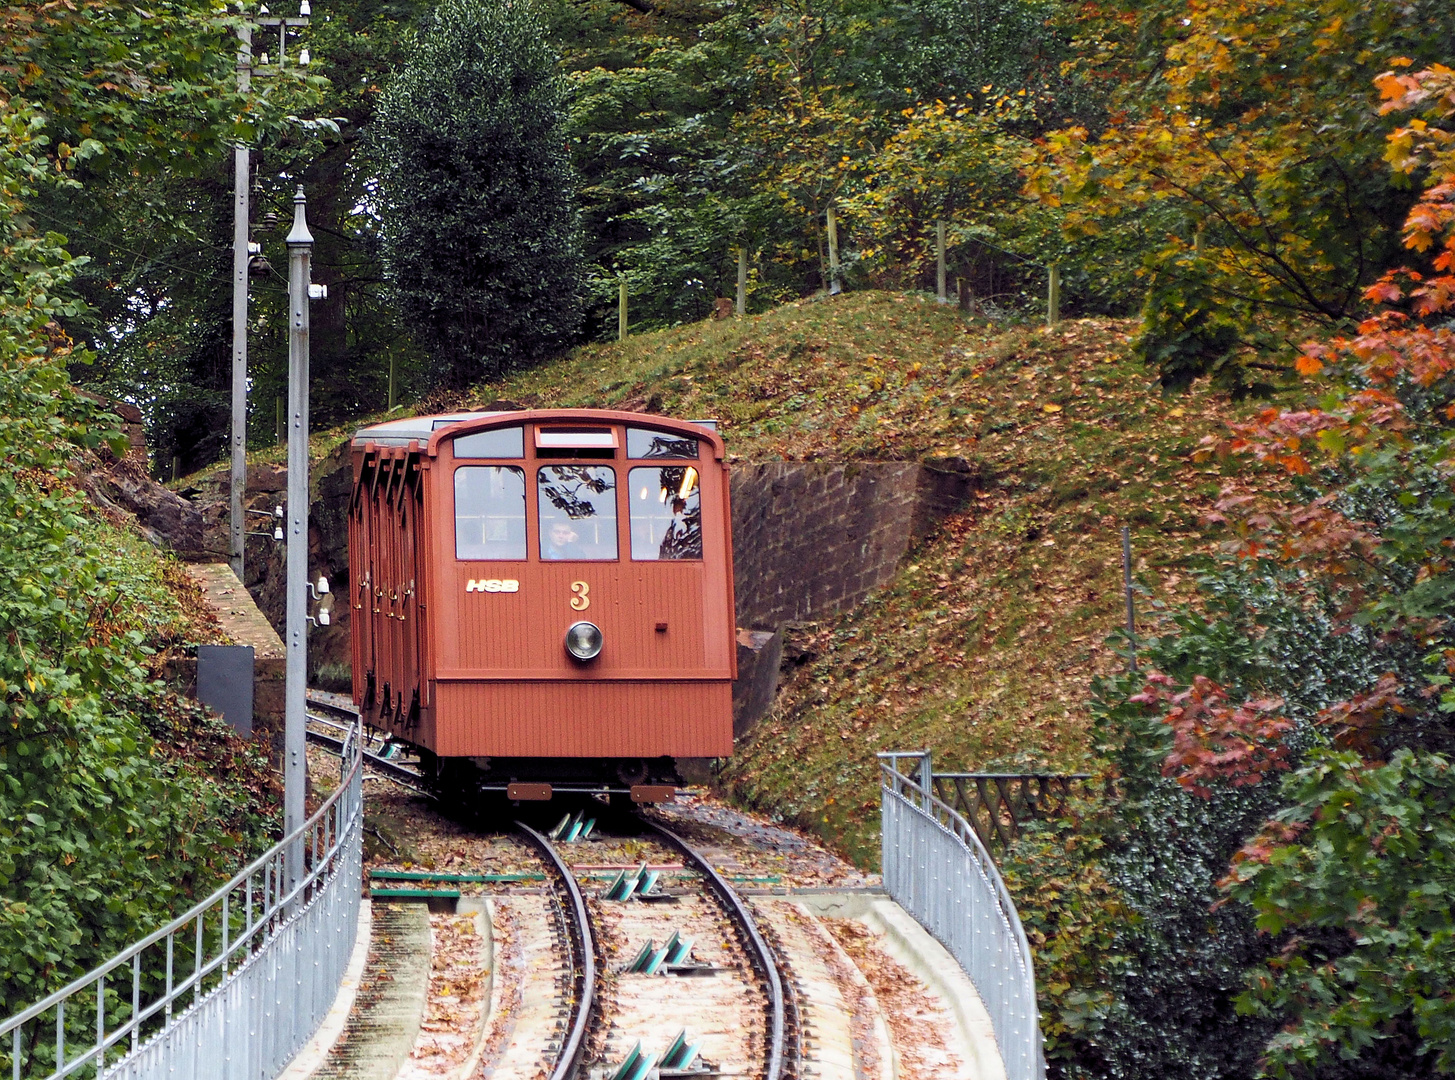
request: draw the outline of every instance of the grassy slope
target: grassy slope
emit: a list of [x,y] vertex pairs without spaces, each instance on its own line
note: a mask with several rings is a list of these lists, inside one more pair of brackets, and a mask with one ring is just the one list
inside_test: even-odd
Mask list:
[[564,361],[479,389],[477,403],[497,395],[540,406],[599,405],[720,418],[731,454],[742,459],[911,459],[929,455],[962,456],[980,471],[985,488],[976,502],[913,552],[898,577],[855,611],[831,621],[791,629],[790,649],[801,661],[771,714],[721,775],[738,797],[813,828],[863,864],[875,861],[877,823],[876,750],[932,747],[942,768],[1076,767],[1088,758],[1086,701],[1093,676],[1122,662],[1105,638],[1123,619],[1119,527],[1131,526],[1137,576],[1158,595],[1187,593],[1189,556],[1210,546],[1198,522],[1223,483],[1221,463],[1193,464],[1192,450],[1240,409],[1203,389],[1164,399],[1148,372],[1127,354],[1130,324],[1096,320],[997,332],[917,296],[864,292],[831,302],[793,304],[747,320],[702,323],[579,350]]
[[[1222,484],[1222,463],[1193,464],[1192,448],[1241,409],[1201,388],[1168,399],[1126,349],[1132,324],[1103,320],[997,331],[919,295],[865,292],[826,302],[798,302],[743,320],[709,321],[581,349],[547,366],[425,405],[430,411],[484,405],[500,397],[535,406],[614,407],[720,419],[732,458],[808,460],[966,458],[983,476],[983,495],[912,553],[900,575],[854,612],[828,622],[790,629],[790,650],[800,661],[776,706],[721,776],[737,797],[813,828],[864,865],[875,860],[877,816],[874,751],[931,747],[941,768],[1077,767],[1088,755],[1085,703],[1093,676],[1122,662],[1105,639],[1122,621],[1119,528],[1131,525],[1138,579],[1161,596],[1188,591],[1188,556],[1210,545],[1198,522]],[[352,424],[314,438],[319,455],[353,429]]]

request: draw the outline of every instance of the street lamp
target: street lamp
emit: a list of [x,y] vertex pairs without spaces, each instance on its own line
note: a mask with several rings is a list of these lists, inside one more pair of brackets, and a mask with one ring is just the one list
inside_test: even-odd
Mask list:
[[[286,239],[289,255],[289,358],[288,461],[286,514],[285,699],[284,795],[285,835],[297,830],[305,821],[306,741],[306,693],[308,593],[327,591],[327,581],[321,577],[317,589],[308,579],[308,532],[310,300],[324,296],[310,283],[313,238],[307,226],[304,188],[299,184],[294,201],[295,212],[292,228]],[[303,877],[303,846],[301,840],[291,846],[286,856],[290,889]]]
[[[230,563],[240,582],[244,580],[244,557],[246,526],[243,504],[246,482],[247,356],[248,272],[253,252],[248,241],[250,154],[247,145],[240,143],[235,147],[232,344],[231,445],[229,540]],[[256,70],[259,77],[281,73],[285,63],[288,29],[309,25],[310,0],[302,0],[299,18],[266,17],[267,7],[261,7],[257,25],[270,28],[277,27],[279,35],[278,64],[276,70]],[[253,74],[251,25],[245,22],[238,28],[237,86],[240,93],[248,92]],[[267,66],[267,55],[263,53],[263,68]],[[301,59],[307,65],[307,49]]]

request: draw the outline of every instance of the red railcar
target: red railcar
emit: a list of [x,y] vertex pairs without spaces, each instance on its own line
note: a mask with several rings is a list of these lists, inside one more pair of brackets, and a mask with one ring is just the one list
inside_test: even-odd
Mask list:
[[362,428],[353,438],[354,487],[349,523],[354,699],[370,722],[419,749],[427,766],[442,778],[523,798],[548,798],[553,790],[630,791],[639,802],[663,797],[679,781],[674,760],[728,755],[732,750],[731,688],[736,662],[728,484],[723,443],[711,424],[603,410],[529,410],[420,417]]

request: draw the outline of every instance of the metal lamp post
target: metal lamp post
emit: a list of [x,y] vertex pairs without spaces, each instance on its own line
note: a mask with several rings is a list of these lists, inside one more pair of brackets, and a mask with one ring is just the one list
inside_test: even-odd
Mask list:
[[[286,525],[286,634],[284,803],[286,836],[305,821],[307,628],[308,613],[309,409],[309,303],[316,291],[310,280],[313,238],[306,223],[306,199],[301,184],[295,193],[293,225],[286,239],[289,255],[289,385],[287,421],[288,455]],[[290,886],[303,879],[303,844],[301,839],[287,852],[287,869]]]
[[[234,156],[234,213],[233,270],[230,503],[229,526],[229,561],[239,580],[244,582],[244,562],[246,527],[244,504],[246,478],[248,272],[250,260],[255,251],[248,238],[250,153],[246,145],[238,143]],[[279,29],[278,65],[275,71],[257,70],[259,77],[280,73],[286,64],[286,37],[288,29],[308,26],[311,12],[309,0],[301,0],[299,18],[261,17],[255,20],[259,26]],[[240,93],[247,93],[253,76],[251,27],[245,23],[238,28],[237,86]],[[307,49],[300,54],[300,63],[308,64]],[[266,67],[268,55],[264,53],[262,59]]]

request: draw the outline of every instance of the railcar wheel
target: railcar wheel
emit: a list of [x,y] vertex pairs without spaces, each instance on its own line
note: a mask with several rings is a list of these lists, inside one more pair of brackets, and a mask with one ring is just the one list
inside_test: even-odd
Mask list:
[[647,760],[638,758],[636,759],[623,759],[616,764],[616,776],[620,783],[628,787],[646,782],[649,772]]

